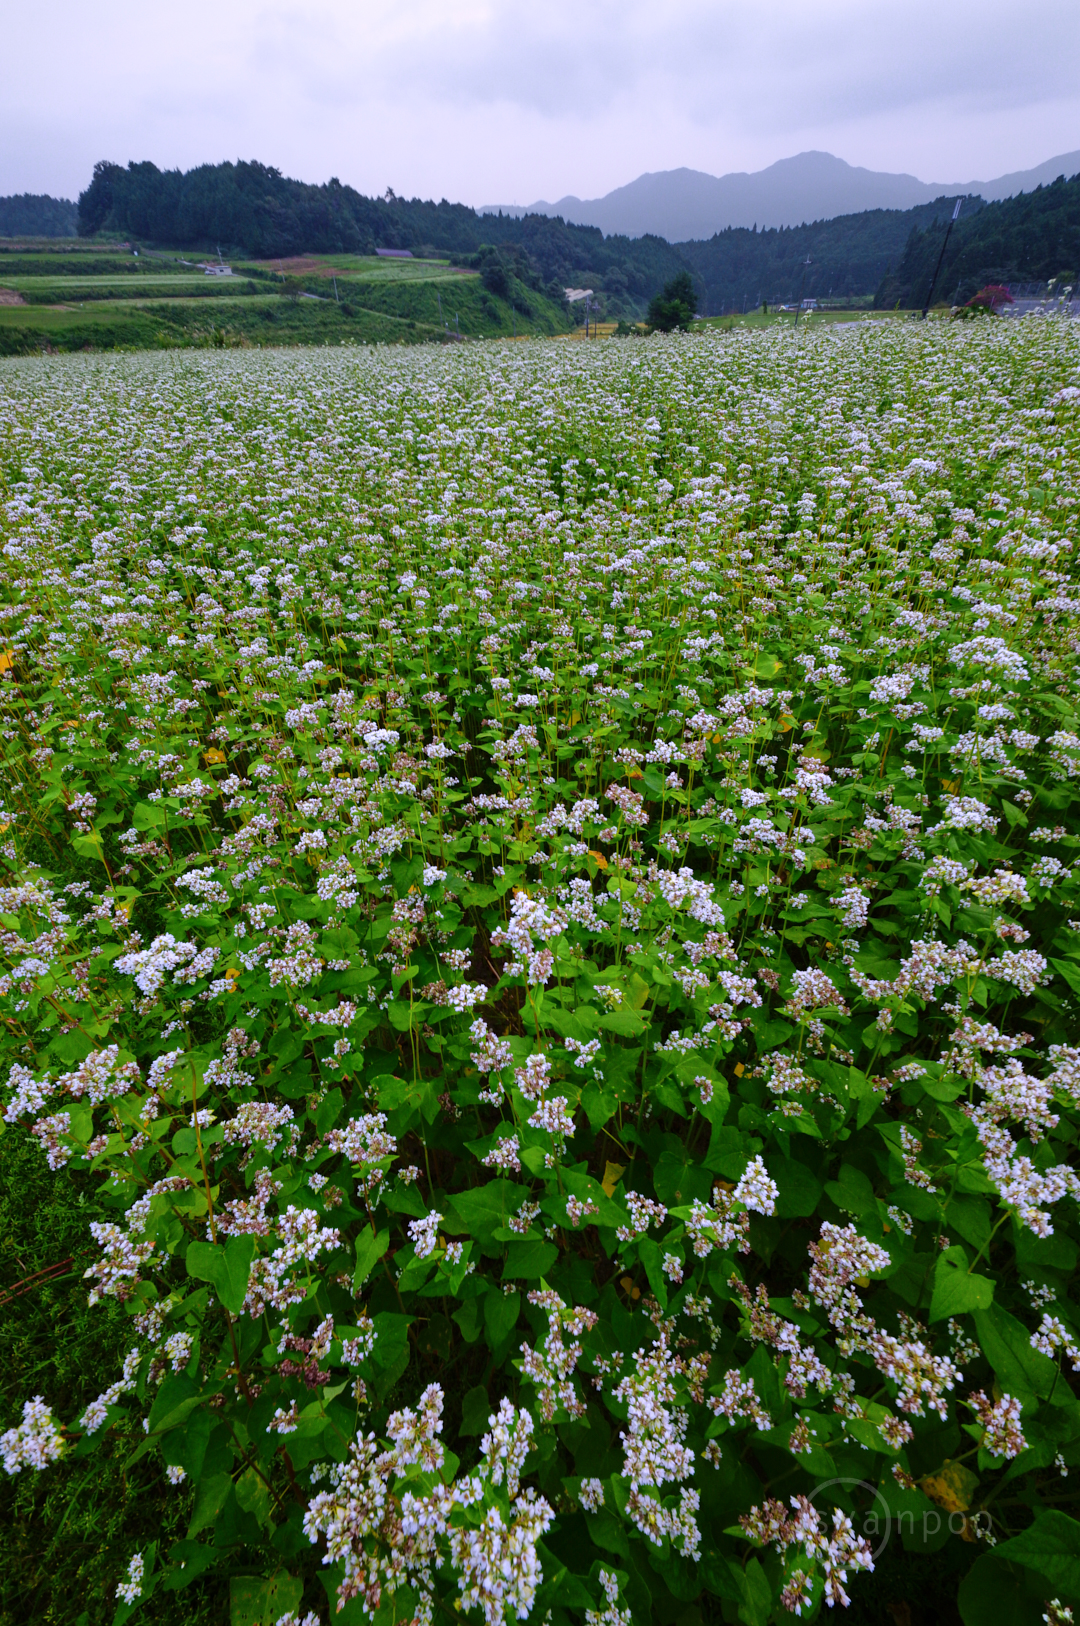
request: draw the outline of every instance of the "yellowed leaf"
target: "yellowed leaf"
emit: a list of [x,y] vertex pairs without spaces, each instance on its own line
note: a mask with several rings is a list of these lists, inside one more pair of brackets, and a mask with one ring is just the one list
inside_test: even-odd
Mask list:
[[734,1071],[737,1077],[742,1077],[745,1071],[745,1066],[741,1062],[735,1064]]
[[0,675],[14,666],[14,651],[9,649],[0,651]]
[[970,1507],[973,1494],[978,1484],[977,1476],[959,1462],[948,1460],[936,1471],[922,1478],[919,1483],[924,1492],[938,1505],[950,1513],[963,1513]]
[[959,793],[961,786],[961,782],[958,778],[957,780],[942,780],[943,789],[950,794],[955,794]]
[[598,869],[606,871],[609,867],[607,858],[599,851],[589,849],[589,856],[595,860]]
[[225,763],[226,759],[226,755],[219,747],[210,747],[203,753],[204,761],[207,766],[218,764]]
[[613,1197],[615,1188],[626,1167],[607,1160],[605,1167],[605,1171],[602,1183],[602,1189],[608,1197]]

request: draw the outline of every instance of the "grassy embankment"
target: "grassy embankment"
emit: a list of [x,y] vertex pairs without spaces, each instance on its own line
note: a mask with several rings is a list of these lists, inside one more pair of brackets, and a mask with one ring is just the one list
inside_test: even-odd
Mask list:
[[509,300],[490,293],[477,276],[440,261],[394,261],[345,255],[270,263],[234,262],[232,277],[210,277],[180,253],[146,255],[95,244],[48,249],[14,242],[0,249],[0,354],[24,354],[52,350],[251,346],[350,342],[391,343],[565,332],[566,322],[558,306],[534,290],[511,285]]

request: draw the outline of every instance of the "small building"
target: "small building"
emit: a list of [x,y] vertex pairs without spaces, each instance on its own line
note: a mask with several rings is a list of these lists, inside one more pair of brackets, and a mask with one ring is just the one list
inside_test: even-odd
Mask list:
[[405,249],[376,247],[375,252],[376,256],[385,258],[404,259],[409,259],[413,258],[412,251]]
[[594,292],[591,288],[586,289],[572,288],[564,288],[564,293],[567,303],[572,304],[593,296]]

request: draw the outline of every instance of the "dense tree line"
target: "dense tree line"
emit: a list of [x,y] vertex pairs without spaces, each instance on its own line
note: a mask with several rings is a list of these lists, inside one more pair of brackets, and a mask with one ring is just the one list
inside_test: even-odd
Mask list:
[[[1064,274],[1071,281],[1080,269],[1080,174],[986,206],[966,220],[964,211],[950,236],[936,286],[935,298],[963,304],[987,284],[1050,279]],[[882,308],[919,306],[926,298],[944,239],[947,224],[941,218],[913,233],[895,271],[883,279],[874,302]]]
[[[707,240],[677,245],[703,285],[709,314],[719,314],[725,308],[753,308],[764,300],[792,301],[800,297],[839,298],[872,294],[891,267],[900,261],[913,231],[950,218],[954,200],[945,198],[907,210],[872,210],[788,228],[770,229],[728,228]],[[968,208],[982,208],[982,199],[969,199]]]
[[[106,230],[176,247],[219,245],[228,252],[270,258],[306,253],[372,253],[376,247],[407,248],[418,254],[476,255],[486,247],[519,249],[530,264],[532,286],[590,284],[607,293],[613,306],[644,302],[670,277],[687,266],[679,251],[660,238],[605,237],[597,228],[569,226],[559,219],[481,215],[465,205],[400,198],[390,191],[382,198],[369,198],[334,179],[322,185],[302,184],[263,164],[243,162],[201,166],[188,172],[162,171],[149,161],[121,166],[100,161],[79,201],[79,233],[87,237]],[[494,264],[488,274],[499,277]]]
[[25,193],[0,198],[0,237],[72,237],[76,235],[77,205],[69,200]]

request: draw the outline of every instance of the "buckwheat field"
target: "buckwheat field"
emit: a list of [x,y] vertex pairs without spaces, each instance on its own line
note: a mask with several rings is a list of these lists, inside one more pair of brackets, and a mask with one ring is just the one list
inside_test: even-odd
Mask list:
[[1080,739],[1077,728],[1080,340],[1075,323],[1031,320],[561,344],[33,360],[0,371],[0,1070],[5,1136],[84,1194],[85,1217],[67,1290],[109,1328],[112,1378],[61,1403],[32,1369],[2,1396],[5,1521],[62,1552],[66,1534],[41,1514],[49,1476],[116,1463],[175,1513],[155,1541],[115,1532],[71,1621],[184,1621],[208,1594],[234,1626],[529,1621],[538,1626],[757,1625],[853,1604],[882,1554],[939,1564],[965,1623],[1064,1621],[1080,1596],[1077,1256],[1080,1104]]

